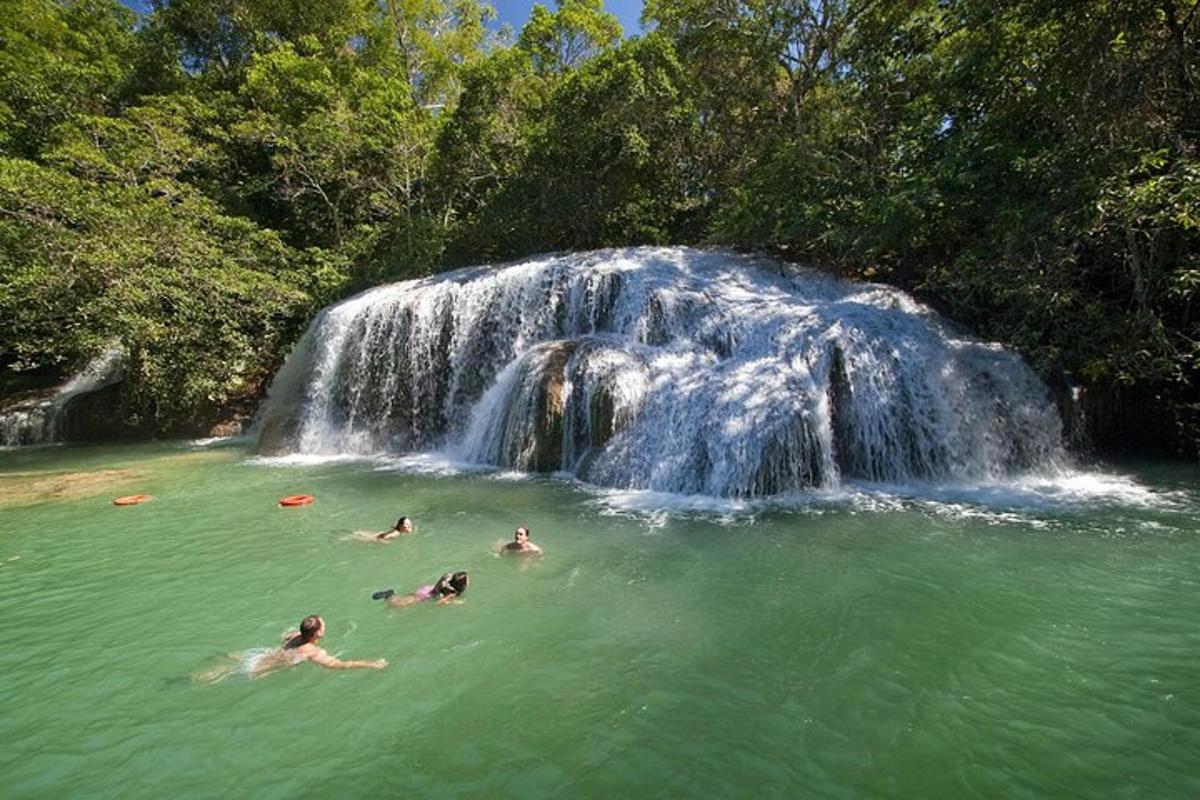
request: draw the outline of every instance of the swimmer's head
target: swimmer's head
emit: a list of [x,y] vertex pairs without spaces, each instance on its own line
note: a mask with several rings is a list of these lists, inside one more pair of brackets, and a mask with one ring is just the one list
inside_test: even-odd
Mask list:
[[516,528],[514,535],[514,541],[519,544],[523,544],[529,540],[529,529],[523,525]]
[[312,642],[321,637],[324,633],[324,623],[322,618],[318,615],[311,615],[304,618],[300,624],[300,637],[304,643]]
[[411,533],[414,528],[411,518],[403,515],[397,522],[395,526],[395,530],[405,533]]
[[465,591],[469,582],[468,573],[465,571],[458,571],[453,574],[448,581],[449,587],[453,590],[455,594],[461,596]]

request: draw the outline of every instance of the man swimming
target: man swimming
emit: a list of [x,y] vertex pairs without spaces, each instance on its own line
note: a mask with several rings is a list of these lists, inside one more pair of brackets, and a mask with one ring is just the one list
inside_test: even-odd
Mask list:
[[260,655],[248,667],[249,677],[256,678],[273,670],[296,665],[308,661],[329,669],[344,669],[363,668],[384,669],[387,665],[386,659],[343,661],[328,654],[318,643],[325,633],[324,619],[317,615],[309,615],[302,620],[298,631],[293,631],[286,634],[284,644],[279,648]]
[[523,525],[516,528],[513,541],[505,544],[501,551],[503,554],[522,555],[542,555],[543,551],[540,547],[529,540],[529,529]]
[[414,533],[415,528],[411,518],[403,515],[392,529],[375,534],[374,538],[379,541],[388,541],[401,535]]

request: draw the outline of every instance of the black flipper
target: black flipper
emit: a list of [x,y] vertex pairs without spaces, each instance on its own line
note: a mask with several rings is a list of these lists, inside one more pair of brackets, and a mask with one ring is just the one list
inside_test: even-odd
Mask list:
[[383,600],[388,598],[394,595],[395,591],[391,589],[384,590],[378,591],[372,594],[372,599],[377,600]]

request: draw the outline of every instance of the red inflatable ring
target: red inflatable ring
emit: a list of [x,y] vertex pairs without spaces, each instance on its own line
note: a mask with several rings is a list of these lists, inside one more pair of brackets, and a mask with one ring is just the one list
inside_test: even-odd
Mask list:
[[134,495],[124,496],[116,498],[112,501],[115,506],[127,506],[140,504],[146,501],[153,499],[153,496],[146,494],[136,494]]
[[311,504],[315,498],[311,495],[305,494],[284,497],[279,500],[279,505],[286,507],[303,506]]

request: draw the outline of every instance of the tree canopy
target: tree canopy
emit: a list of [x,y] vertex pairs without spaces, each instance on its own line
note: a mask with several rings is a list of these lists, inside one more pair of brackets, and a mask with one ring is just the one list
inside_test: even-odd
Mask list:
[[0,0],[0,314],[0,368],[15,376],[66,372],[115,341],[129,354],[128,416],[149,431],[173,431],[259,389],[314,308],[371,283],[549,250],[647,243],[717,244],[765,250],[854,277],[894,281],[977,331],[1021,350],[1052,383],[1080,388],[1095,442],[1110,451],[1128,444],[1179,452],[1200,452],[1200,331],[1192,309],[1200,284],[1200,119],[1197,0],[1012,0],[646,0],[644,35],[626,40],[599,0],[564,0],[536,8],[516,36],[494,27],[494,11],[480,0],[158,0],[140,17],[113,0]]

